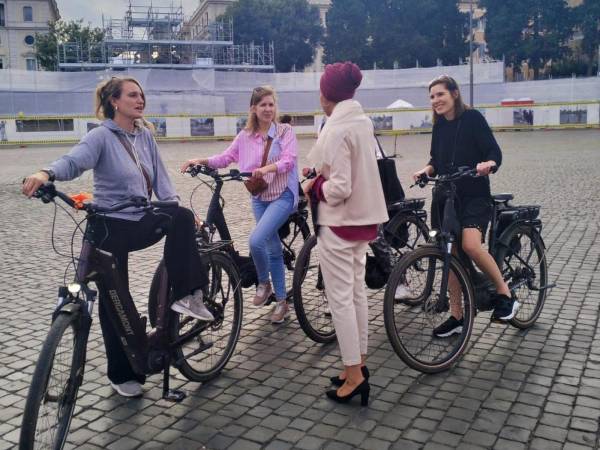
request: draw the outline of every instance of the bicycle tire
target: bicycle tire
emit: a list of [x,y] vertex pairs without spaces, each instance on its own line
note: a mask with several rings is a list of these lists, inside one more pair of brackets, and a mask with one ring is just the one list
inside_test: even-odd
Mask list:
[[154,273],[151,283],[148,299],[148,315],[151,327],[156,327],[157,317],[157,313],[158,291],[161,286],[161,278],[164,270],[165,262],[162,258]]
[[[61,313],[54,320],[41,350],[33,375],[24,410],[20,435],[19,448],[23,450],[37,448],[43,448],[62,449],[65,444],[75,406],[78,391],[83,379],[87,338],[87,333],[82,332],[81,323],[81,317],[79,313]],[[51,423],[53,415],[49,413],[47,422],[42,415],[52,404],[56,404],[56,423]],[[73,338],[63,339],[70,334],[69,329]],[[58,373],[63,366],[65,370],[62,374]],[[57,381],[56,388],[50,383]],[[72,351],[72,355],[67,354],[68,350]]]
[[[286,269],[286,286],[293,286],[293,275],[300,251],[311,234],[306,218],[295,215],[289,220],[290,231],[285,237],[281,238],[283,249],[283,258]],[[293,300],[293,287],[290,287],[287,292],[287,301],[290,302]]]
[[[384,236],[394,250],[395,254],[392,263],[392,267],[396,265],[402,256],[422,245],[426,244],[429,236],[429,228],[425,221],[413,214],[400,212],[392,218],[388,224],[384,228]],[[417,304],[422,300],[418,298],[413,299],[405,298],[404,302]],[[401,229],[404,225],[408,226],[406,230]]]
[[[219,251],[215,251],[206,255],[208,270],[209,285],[205,292],[206,304],[215,317],[215,321],[194,339],[186,342],[174,349],[174,364],[186,379],[197,382],[205,382],[217,376],[223,369],[233,354],[240,334],[243,314],[243,299],[239,273],[235,264],[229,256]],[[169,325],[170,329],[169,334],[172,342],[179,338],[182,332],[188,332],[197,327],[205,327],[205,322],[188,317],[183,318],[180,314],[170,311]],[[222,280],[227,277],[225,288]],[[216,356],[214,349],[221,352]],[[200,357],[192,360],[196,356]]]
[[329,343],[335,341],[336,337],[335,330],[331,316],[328,312],[327,302],[324,285],[318,261],[317,239],[316,235],[311,235],[306,241],[299,254],[293,276],[293,291],[294,307],[298,321],[302,329],[309,338],[318,343]]
[[518,329],[526,329],[534,325],[540,315],[547,295],[547,289],[535,290],[547,285],[548,270],[545,247],[539,233],[533,226],[523,223],[507,230],[502,234],[499,240],[499,248],[496,261],[505,280],[512,289],[516,284],[520,285],[514,294],[520,305],[516,315],[509,322]]
[[[435,289],[441,278],[444,253],[435,246],[424,246],[416,249],[403,257],[390,275],[384,296],[384,322],[387,334],[393,349],[408,366],[423,373],[435,373],[443,371],[453,365],[466,349],[473,328],[474,310],[474,300],[472,287],[465,270],[455,257],[451,259],[450,268],[460,284],[464,322],[461,333],[444,338],[435,337],[432,330],[446,319],[448,306],[439,295],[439,286]],[[396,287],[401,280],[405,280],[416,295],[421,297],[420,303],[406,303],[395,298]],[[419,276],[424,277],[424,281],[419,281]]]
[[[424,220],[413,214],[401,211],[390,219],[388,223],[384,228],[384,237],[397,252],[404,253],[407,251],[411,251],[426,243],[429,235],[429,228]],[[407,233],[400,230],[403,225],[408,225],[408,238],[405,237]]]

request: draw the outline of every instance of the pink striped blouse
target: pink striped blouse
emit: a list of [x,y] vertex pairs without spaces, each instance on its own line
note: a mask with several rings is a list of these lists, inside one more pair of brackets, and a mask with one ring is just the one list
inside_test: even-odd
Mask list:
[[[277,199],[288,187],[294,195],[295,206],[298,201],[297,145],[297,140],[292,128],[289,124],[278,124],[272,123],[267,135],[273,138],[266,166],[274,163],[277,167],[277,171],[267,174],[264,178],[268,185],[267,190],[257,196],[261,201],[271,201]],[[245,172],[251,172],[260,167],[266,142],[260,134],[242,130],[227,149],[222,153],[209,158],[208,165],[213,168],[223,168],[237,161],[240,171]]]

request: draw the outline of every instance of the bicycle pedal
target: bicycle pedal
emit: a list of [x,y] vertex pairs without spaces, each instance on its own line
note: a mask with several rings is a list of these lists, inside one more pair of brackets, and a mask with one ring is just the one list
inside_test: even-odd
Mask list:
[[170,389],[163,395],[163,399],[168,401],[175,402],[179,403],[180,402],[186,398],[186,393],[180,390]]

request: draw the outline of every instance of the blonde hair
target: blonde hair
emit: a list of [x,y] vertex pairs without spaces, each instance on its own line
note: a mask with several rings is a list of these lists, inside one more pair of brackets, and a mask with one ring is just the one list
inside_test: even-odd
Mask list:
[[[95,91],[95,112],[96,116],[99,120],[110,119],[114,119],[116,111],[111,101],[113,99],[119,99],[122,93],[122,87],[125,82],[131,82],[137,85],[140,89],[142,98],[144,102],[144,108],[146,105],[146,98],[142,87],[138,81],[131,77],[113,77],[103,81],[98,84]],[[144,118],[134,120],[135,127],[145,127],[154,133],[154,126]]]
[[[431,91],[432,87],[436,85],[443,84],[446,89],[452,94],[457,93],[456,98],[454,98],[454,104],[455,118],[460,117],[469,107],[463,101],[459,87],[456,81],[451,77],[447,75],[442,75],[430,81],[428,88],[429,92]],[[441,116],[435,112],[435,111],[432,107],[433,115],[433,124],[437,123]]]
[[[272,96],[275,103],[275,107],[274,122],[276,122],[277,112],[277,97],[274,89],[270,86],[260,86],[253,89],[250,101],[250,108],[259,104],[264,98],[268,96]],[[259,125],[258,118],[255,112],[250,109],[245,130],[249,132],[257,132],[259,129]]]

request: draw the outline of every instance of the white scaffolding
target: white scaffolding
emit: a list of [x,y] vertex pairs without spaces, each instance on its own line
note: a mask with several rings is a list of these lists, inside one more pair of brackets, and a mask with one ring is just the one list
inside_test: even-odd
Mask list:
[[131,1],[124,17],[120,19],[103,20],[104,39],[102,43],[95,45],[85,45],[80,42],[60,43],[58,50],[58,66],[60,71],[71,71],[136,68],[203,69],[256,71],[274,71],[274,45],[235,45],[233,39],[233,25],[231,19],[209,24],[202,33],[203,40],[191,40],[186,30],[183,11],[181,6],[134,5]]

